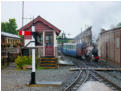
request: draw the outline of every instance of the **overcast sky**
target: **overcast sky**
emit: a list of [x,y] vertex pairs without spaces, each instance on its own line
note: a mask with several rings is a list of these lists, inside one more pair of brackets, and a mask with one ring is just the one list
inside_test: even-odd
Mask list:
[[[84,32],[85,26],[85,24],[93,27],[92,30],[94,36],[98,34],[100,32],[100,28],[104,28],[107,29],[111,28],[112,25],[116,25],[117,23],[121,22],[121,1],[115,2],[93,2],[85,1],[87,2],[82,1],[78,2],[71,1],[65,2],[64,1],[60,2],[41,2],[37,1],[39,2],[30,1],[32,2],[25,1],[24,4],[24,16],[25,18],[36,17],[39,15],[48,21],[52,24],[59,28],[59,29],[63,31],[67,34],[72,34],[68,37],[74,37],[81,32],[81,27]],[[4,22],[9,20],[9,18],[15,18],[17,23],[18,29],[22,26],[22,18],[21,20],[22,14],[22,2],[18,1],[9,2],[5,1],[3,2],[2,3],[2,14],[1,19],[3,23],[4,20]],[[26,24],[26,23],[31,20],[24,20],[24,24]]]

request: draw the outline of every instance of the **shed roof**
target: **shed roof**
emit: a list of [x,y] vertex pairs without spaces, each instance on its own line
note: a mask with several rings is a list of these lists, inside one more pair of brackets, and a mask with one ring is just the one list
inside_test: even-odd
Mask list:
[[1,32],[1,35],[4,36],[14,38],[21,38],[17,35],[5,32]]
[[121,30],[121,26],[113,28],[112,29],[106,30],[102,29],[104,30],[99,34],[104,34],[104,33],[113,31],[120,30]]
[[[78,35],[74,37],[75,40],[77,40],[84,36],[88,34],[89,35],[90,34],[93,32],[91,30],[92,29],[92,26],[90,26],[87,28],[83,32],[79,33]],[[89,31],[90,31],[90,32]],[[89,33],[88,33],[89,32]]]
[[27,24],[18,30],[24,30],[32,26],[33,22],[36,23],[39,21],[40,21],[49,27],[56,31],[57,35],[58,34],[61,32],[60,29],[59,29],[44,19],[42,17],[38,16],[38,17],[31,21]]

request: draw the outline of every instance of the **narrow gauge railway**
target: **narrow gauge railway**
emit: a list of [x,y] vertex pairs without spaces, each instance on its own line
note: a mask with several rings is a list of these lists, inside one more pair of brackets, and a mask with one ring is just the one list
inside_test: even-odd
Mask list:
[[[89,76],[88,80],[98,81],[104,83],[106,86],[110,88],[114,91],[121,91],[121,86],[119,86],[110,80],[106,78],[106,77],[101,75],[101,74],[98,73],[98,71],[90,70],[89,72]],[[93,63],[87,61],[83,61],[83,64],[87,65],[89,67],[102,68],[106,68],[104,69],[108,68],[106,69],[111,68],[116,68],[113,66],[108,65],[95,62],[91,62]],[[106,72],[104,70],[103,72],[105,72],[105,74],[106,74],[110,75],[114,80],[114,75],[113,73],[112,75],[110,70],[110,74]],[[116,74],[121,74],[121,71],[117,71],[118,73]],[[121,78],[116,76],[117,78],[115,79],[120,79]],[[113,70],[113,72],[114,72],[114,71]],[[91,79],[90,80],[90,78],[91,78]],[[119,80],[119,81],[120,81],[121,80]]]
[[[121,74],[121,70],[113,70],[111,71],[110,69],[110,71],[106,71],[106,69],[108,70],[109,67],[109,69],[113,68],[111,69],[115,68],[114,69],[118,67],[114,66],[102,63],[98,62],[92,62],[92,63],[84,61],[85,64],[92,67],[97,68],[104,68],[105,70],[100,72],[101,71],[95,71],[99,73],[96,73],[101,76],[104,76],[102,77],[108,80],[108,81],[117,86],[117,88],[121,88],[121,76],[120,78]],[[121,89],[119,90],[116,91],[121,91]],[[119,69],[121,69],[120,67]],[[110,86],[109,85],[109,87],[110,87]],[[114,87],[115,89],[115,86]]]
[[[69,78],[71,79],[67,81],[64,85],[62,89],[62,91],[77,91],[78,88],[87,81],[89,73],[87,70],[80,70],[73,72],[72,78]],[[73,60],[73,62],[75,65],[75,67],[80,67],[81,66],[85,67],[87,65],[82,64],[84,63],[78,59],[77,59],[73,57],[67,56],[62,56],[64,57],[68,58],[67,57],[71,60]],[[63,55],[62,53],[61,55]]]
[[90,71],[90,75],[91,73],[90,77],[91,76],[98,81],[103,83],[114,91],[121,91],[121,87],[118,86],[109,80],[107,79],[103,76],[98,73],[99,72],[94,71]]
[[77,89],[87,81],[89,73],[87,70],[80,70],[80,73],[79,74],[74,80],[71,84],[67,85],[68,86],[64,88],[64,91],[77,91]]
[[[78,88],[82,86],[82,84],[83,84],[87,81],[93,80],[94,81],[98,81],[103,83],[110,88],[115,91],[121,91],[121,88],[115,84],[111,82],[111,81],[107,79],[103,76],[99,74],[93,70],[80,70],[77,72],[79,72],[78,76],[75,76],[71,82],[67,84],[66,85],[62,91],[77,91]],[[87,68],[91,67],[104,67],[107,68],[105,67],[109,68],[111,66],[107,66],[102,64],[100,66],[100,63],[97,63],[93,62],[93,63],[87,61],[83,61],[72,57],[71,56],[72,60],[74,59],[73,63],[78,67],[84,68],[83,67]],[[96,65],[98,64],[98,66]]]

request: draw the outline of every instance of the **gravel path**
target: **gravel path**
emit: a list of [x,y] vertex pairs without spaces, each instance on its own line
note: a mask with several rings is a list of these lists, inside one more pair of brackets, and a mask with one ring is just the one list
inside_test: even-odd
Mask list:
[[[31,70],[23,71],[18,71],[14,69],[16,68],[12,69],[9,66],[8,68],[1,71],[1,91],[60,91],[61,86],[59,87],[26,87],[25,84],[28,83],[29,83],[30,79]],[[65,83],[68,78],[70,78],[73,72],[69,71],[69,70],[72,66],[61,66],[57,69],[47,69],[37,70],[36,73],[36,80],[37,82],[42,81],[62,81],[62,86]]]

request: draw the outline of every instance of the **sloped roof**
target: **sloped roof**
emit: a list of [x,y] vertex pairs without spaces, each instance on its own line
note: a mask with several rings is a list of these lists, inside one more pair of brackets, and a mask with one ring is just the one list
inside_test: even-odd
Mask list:
[[81,36],[85,36],[83,35],[87,34],[88,31],[91,31],[92,27],[93,26],[91,26],[87,28],[82,32],[80,33],[76,36],[73,38],[76,40],[81,38]]
[[24,30],[32,26],[33,22],[35,23],[39,21],[40,21],[49,27],[56,31],[56,32],[58,35],[61,31],[56,27],[41,17],[39,15],[38,17],[31,21],[27,24],[18,30]]
[[1,32],[2,37],[3,36],[15,38],[21,38],[17,35],[5,32]]
[[[106,30],[100,33],[101,34],[112,31],[121,30],[121,26],[113,28],[112,29]],[[104,29],[103,28],[103,30],[104,30]]]

